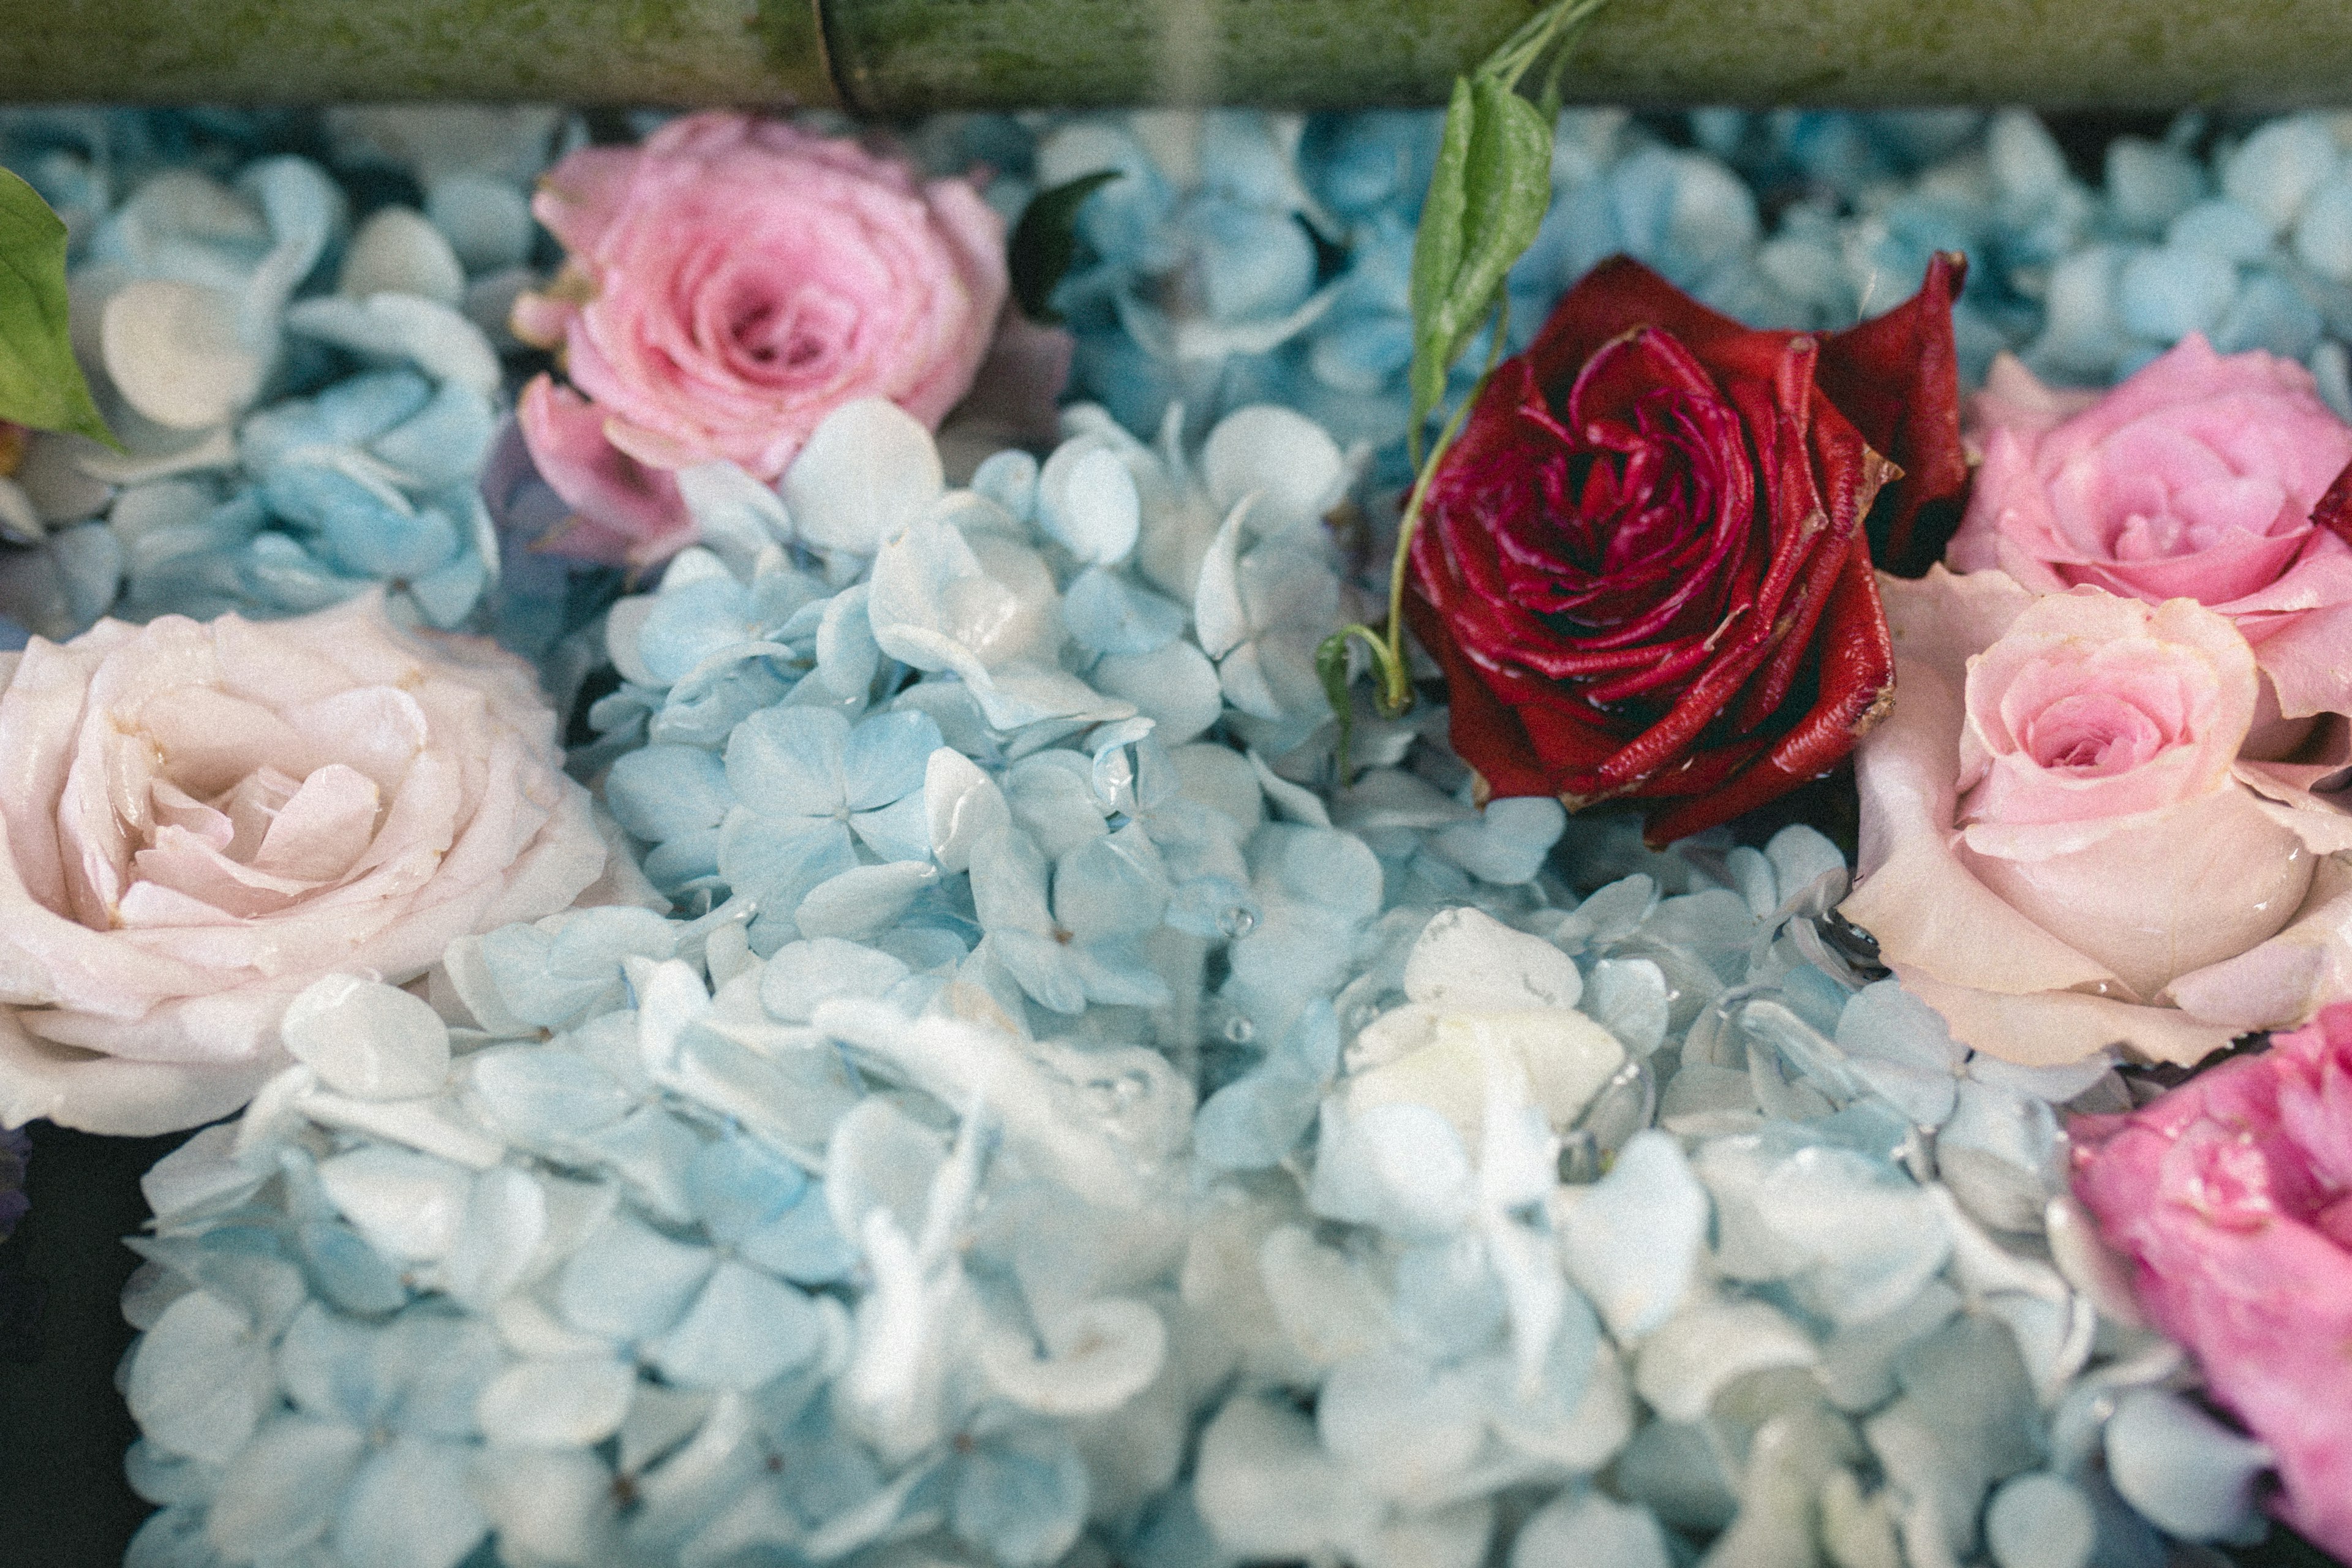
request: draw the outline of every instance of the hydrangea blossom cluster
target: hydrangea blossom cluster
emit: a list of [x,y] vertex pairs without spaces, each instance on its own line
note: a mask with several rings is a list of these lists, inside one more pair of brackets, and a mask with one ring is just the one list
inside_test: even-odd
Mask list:
[[[2352,407],[2341,341],[2352,329],[2352,181],[2339,121],[2312,114],[2218,133],[2202,116],[2185,116],[2161,139],[2116,138],[2096,183],[2077,176],[2044,123],[2028,111],[1698,112],[1677,123],[1599,110],[1564,112],[1556,132],[1552,204],[1538,237],[1510,277],[1516,348],[1563,288],[1611,254],[1632,254],[1706,304],[1757,326],[1820,331],[1849,325],[1907,291],[1937,252],[1967,253],[1970,285],[1953,315],[1964,381],[1977,383],[2004,347],[2052,381],[2095,385],[2118,378],[2193,332],[2227,353],[2255,347],[2310,363],[2341,409]],[[1121,175],[1089,199],[1078,220],[1082,259],[1055,299],[1079,334],[1076,383],[1139,432],[1152,429],[1171,401],[1211,415],[1257,399],[1279,400],[1385,452],[1403,430],[1411,335],[1407,295],[1412,234],[1439,135],[1436,113],[1381,112],[1298,119],[1245,114],[1084,116],[1053,124],[1034,142],[1034,181],[1041,187],[1103,169]],[[963,133],[958,151],[1019,143],[1009,122],[992,140]]]
[[[285,616],[334,605],[380,583],[409,622],[449,628],[467,621],[494,573],[498,552],[476,484],[502,401],[502,367],[488,331],[525,278],[533,243],[523,185],[547,154],[553,115],[487,114],[472,146],[442,130],[430,155],[394,168],[415,121],[381,113],[342,116],[327,140],[341,180],[311,157],[270,150],[268,122],[229,121],[205,161],[154,156],[152,144],[177,122],[170,116],[19,117],[0,148],[66,215],[76,243],[70,280],[81,350],[102,407],[128,450],[118,454],[77,437],[36,436],[26,445],[1,507],[11,541],[37,545],[0,565],[0,603],[16,622],[53,637],[70,635],[103,613]],[[354,195],[380,198],[356,215]]]
[[296,1064],[148,1176],[157,1223],[125,1306],[144,1334],[126,1366],[135,1485],[160,1506],[130,1554],[142,1568],[274,1563],[1221,1564],[1298,1560],[1411,1568],[1550,1563],[2166,1564],[2169,1543],[2247,1534],[2261,1455],[2199,1413],[2181,1352],[2147,1331],[2063,1184],[2056,1107],[2129,1108],[2107,1061],[2027,1070],[1970,1055],[1832,917],[1848,868],[1819,833],[1790,827],[1760,849],[1706,835],[1659,855],[1537,798],[1479,808],[1430,720],[1363,723],[1344,780],[1305,645],[1351,590],[1327,516],[1356,475],[1341,444],[1294,412],[1253,406],[1149,448],[1085,406],[1045,460],[1006,453],[951,490],[919,423],[869,401],[821,426],[777,492],[718,465],[680,474],[704,542],[605,619],[620,687],[597,703],[588,765],[677,911],[582,910],[453,943],[428,995],[337,975],[303,993],[283,1031]]

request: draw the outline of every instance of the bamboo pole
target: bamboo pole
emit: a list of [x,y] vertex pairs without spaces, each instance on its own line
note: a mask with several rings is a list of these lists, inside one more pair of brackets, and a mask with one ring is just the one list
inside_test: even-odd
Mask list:
[[[834,103],[865,114],[1055,104],[1223,101],[1313,106],[1440,101],[1449,79],[1528,16],[1533,0],[0,0],[0,100],[289,102],[416,99],[644,103]],[[2208,102],[2258,107],[2352,101],[2352,18],[2343,0],[1614,0],[1580,51],[1569,88],[1586,100],[1780,103],[2034,102],[2054,106],[2139,108]]]

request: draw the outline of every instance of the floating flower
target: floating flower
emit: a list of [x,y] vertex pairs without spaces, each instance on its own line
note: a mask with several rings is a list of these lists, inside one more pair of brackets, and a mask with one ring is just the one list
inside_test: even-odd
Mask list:
[[2059,1064],[2120,1043],[2142,1056],[2192,1063],[2244,1031],[2301,1023],[2352,982],[2352,874],[2338,852],[2352,847],[2352,816],[2297,786],[2317,770],[2248,761],[2242,753],[2260,689],[2252,651],[2225,617],[2182,599],[2153,607],[2088,587],[2037,598],[1998,572],[1955,576],[1937,569],[1916,584],[1884,579],[1904,699],[1857,756],[1863,828],[1857,889],[1842,910],[1877,937],[1884,960],[1973,1047],[2020,1063]]
[[564,908],[598,877],[605,854],[584,793],[562,776],[549,713],[523,666],[483,644],[402,634],[373,596],[314,616],[276,623],[163,617],[142,628],[108,620],[63,646],[37,640],[16,660],[0,700],[0,751],[8,760],[0,906],[9,910],[0,970],[10,1011],[0,1029],[10,1124],[37,1116],[107,1132],[149,1132],[202,1122],[238,1105],[283,1061],[277,1027],[292,996],[322,973],[358,971],[404,982],[437,962],[452,938]]
[[1500,365],[1429,486],[1424,520],[1412,544],[1413,629],[1447,670],[1454,748],[1498,795],[1558,795],[1572,808],[1619,796],[1653,802],[1648,834],[1659,843],[1725,821],[1828,770],[1886,710],[1893,669],[1863,524],[1884,483],[1906,475],[1878,551],[1890,563],[1917,552],[1922,508],[1954,493],[1962,480],[1948,309],[1962,269],[1939,258],[1917,297],[1885,317],[1822,338],[1748,330],[1701,307],[1634,262],[1604,265],[1564,298],[1528,352]]
[[2352,429],[2320,400],[2307,371],[2263,352],[2218,356],[2200,335],[2193,335],[2105,395],[2052,392],[2014,359],[2000,359],[1972,411],[1984,457],[1948,560],[1959,572],[1999,569],[2034,592],[2054,593],[2085,584],[2151,603],[2190,597],[2231,617],[2251,644],[2284,718],[2352,711],[2352,677],[2337,652],[2352,627],[2352,495],[2330,491],[2352,459]]
[[635,149],[583,149],[550,170],[533,209],[572,254],[566,269],[548,289],[518,300],[513,325],[526,340],[562,349],[572,391],[541,377],[524,389],[519,412],[533,456],[546,478],[583,520],[560,547],[588,559],[642,564],[663,560],[693,537],[673,476],[678,469],[724,458],[772,482],[830,410],[860,396],[889,398],[933,428],[965,392],[985,353],[1007,289],[1002,222],[960,178],[920,184],[907,165],[779,121],[714,111],[673,121]]
[[2244,1421],[2269,1451],[2198,1427],[2198,1417],[2175,1417],[2171,1446],[2221,1450],[2213,1468],[2227,1484],[2201,1489],[2223,1504],[2212,1535],[2245,1522],[2254,1475],[2273,1459],[2285,1493],[2277,1511],[2317,1544],[2340,1556],[2352,1554],[2352,1368],[2341,1348],[2352,1338],[2352,1008],[2331,1006],[2308,1027],[2274,1038],[2269,1052],[2221,1064],[2129,1115],[2076,1119],[2074,1187],[2107,1238],[2133,1261],[2136,1293],[2158,1326],[2196,1353],[2216,1401]]

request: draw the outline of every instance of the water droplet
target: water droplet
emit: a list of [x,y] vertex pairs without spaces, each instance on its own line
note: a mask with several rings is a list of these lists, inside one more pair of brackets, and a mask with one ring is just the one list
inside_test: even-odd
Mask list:
[[1258,920],[1256,913],[1245,906],[1234,905],[1221,911],[1216,921],[1219,930],[1228,939],[1237,941],[1248,935],[1256,926]]
[[1223,1037],[1230,1043],[1236,1045],[1246,1045],[1255,1038],[1255,1026],[1247,1016],[1237,1014],[1226,1020],[1222,1031]]

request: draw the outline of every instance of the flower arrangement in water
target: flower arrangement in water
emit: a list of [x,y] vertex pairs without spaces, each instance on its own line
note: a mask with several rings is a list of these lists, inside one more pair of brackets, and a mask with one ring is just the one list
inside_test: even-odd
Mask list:
[[[1118,165],[1076,204],[1071,277],[1018,279],[982,190],[800,127],[729,114],[649,124],[643,148],[584,147],[557,121],[497,122],[354,224],[352,205],[410,121],[344,120],[331,157],[161,173],[120,201],[70,153],[35,161],[125,321],[242,301],[237,334],[116,329],[91,368],[130,455],[51,433],[19,439],[4,503],[42,538],[0,567],[37,633],[0,693],[17,921],[1,942],[6,1109],[131,1130],[217,1121],[152,1170],[126,1367],[143,1564],[576,1563],[1616,1564],[2163,1564],[2258,1536],[2267,1509],[2340,1554],[2343,1403],[2314,1398],[2344,1244],[2345,740],[2334,588],[2348,437],[2338,359],[2242,335],[2290,266],[2329,267],[2324,227],[2224,148],[2221,196],[2171,144],[2126,155],[2102,217],[2027,120],[1699,119],[1691,146],[1529,102],[1575,9],[1549,13],[1437,117],[936,122],[907,143],[944,171],[989,148],[995,204]],[[964,456],[934,432],[972,381],[1007,290],[1067,312],[1079,375],[1133,378],[1038,446]],[[2272,215],[2216,349],[2149,308],[2222,206]],[[2092,236],[2171,222],[2182,232],[2134,252],[2112,342],[2056,283]],[[1854,754],[1859,858],[1811,826],[1731,822]],[[782,269],[770,240],[870,241],[854,288]],[[1816,182],[1772,228],[1711,148]],[[2043,373],[2149,362],[2108,395],[2050,392],[1996,344]],[[2270,1028],[2279,1038],[2158,1097],[2155,1073]],[[513,658],[431,628],[465,624],[530,648],[553,705]],[[551,249],[512,234],[547,160]],[[1878,273],[1927,285],[1854,327]],[[982,377],[971,431],[1016,425]],[[1892,198],[1867,183],[1947,159]]]

